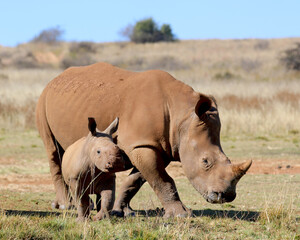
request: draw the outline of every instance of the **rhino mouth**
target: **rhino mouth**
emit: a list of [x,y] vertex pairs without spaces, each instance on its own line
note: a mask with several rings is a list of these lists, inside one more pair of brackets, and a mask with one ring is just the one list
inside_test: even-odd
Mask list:
[[114,172],[121,171],[125,169],[125,161],[122,155],[118,155],[113,159],[112,158],[111,163],[106,165],[105,169],[109,172]]
[[221,204],[227,202],[231,202],[235,199],[236,195],[235,193],[230,193],[216,192],[212,192],[208,194],[205,194],[204,198],[205,198],[207,202],[214,204]]

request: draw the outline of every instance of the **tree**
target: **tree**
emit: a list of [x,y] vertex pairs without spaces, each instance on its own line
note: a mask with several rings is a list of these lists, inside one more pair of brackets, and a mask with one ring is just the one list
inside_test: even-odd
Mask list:
[[161,26],[161,30],[160,30],[163,36],[163,41],[174,41],[174,34],[172,32],[171,26],[168,24],[164,24]]
[[62,40],[62,35],[64,34],[64,30],[63,30],[58,26],[56,27],[54,27],[43,30],[35,37],[32,40],[32,42],[42,42],[52,44]]
[[154,42],[165,41],[174,41],[175,37],[169,24],[163,24],[159,30],[159,28],[156,22],[151,18],[148,18],[137,22],[134,26],[130,25],[129,25],[120,32],[121,36],[127,37],[132,41],[138,43]]
[[285,64],[288,69],[293,70],[300,71],[300,42],[296,43],[296,47],[291,49],[287,49],[284,53],[284,55],[281,59],[281,61]]

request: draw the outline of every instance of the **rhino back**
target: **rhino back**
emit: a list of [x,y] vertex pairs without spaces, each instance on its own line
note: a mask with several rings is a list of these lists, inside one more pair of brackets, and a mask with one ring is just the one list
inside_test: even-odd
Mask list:
[[[159,70],[153,70],[139,73],[123,70],[108,64],[103,63],[99,63],[88,66],[72,68],[68,69],[48,84],[45,98],[46,112],[48,123],[54,135],[64,149],[81,137],[87,134],[86,122],[88,117],[94,117],[98,123],[97,127],[101,130],[105,129],[115,117],[120,117],[120,122],[118,133],[118,145],[126,151],[129,151],[137,146],[150,145],[155,147],[170,148],[169,144],[170,124],[170,115],[178,114],[181,110],[186,111],[186,107],[193,107],[196,101],[193,89],[175,79],[167,73]],[[170,112],[170,108],[174,108],[172,114]]]

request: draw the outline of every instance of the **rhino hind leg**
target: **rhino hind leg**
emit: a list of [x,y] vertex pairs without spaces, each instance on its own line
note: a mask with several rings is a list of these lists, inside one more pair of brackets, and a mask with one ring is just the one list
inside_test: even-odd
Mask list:
[[62,156],[64,153],[64,151],[61,146],[57,143],[55,145],[54,141],[52,144],[54,144],[56,148],[49,151],[47,147],[47,149],[50,171],[52,178],[53,183],[55,188],[56,196],[55,200],[52,203],[52,208],[63,209],[65,209],[71,205],[71,199],[69,193],[68,195],[68,190],[63,178],[62,173],[61,166]]
[[64,153],[64,151],[60,145],[55,140],[50,131],[48,134],[46,131],[40,133],[41,136],[43,140],[46,150],[48,158],[50,170],[51,175],[55,190],[56,194],[56,198],[55,199],[51,204],[52,208],[62,209],[66,209],[71,201],[68,192],[67,187],[65,183],[62,175],[61,164],[62,157]]
[[139,171],[135,168],[134,168],[124,181],[119,191],[118,197],[115,202],[114,205],[113,210],[111,215],[118,216],[116,217],[130,216],[134,216],[135,214],[131,207],[130,206],[130,202],[131,200],[139,190],[146,181],[145,179]]
[[146,148],[138,148],[132,151],[130,157],[131,161],[140,172],[144,178],[150,185],[158,197],[162,204],[165,210],[164,217],[184,217],[190,215],[189,211],[182,203],[179,197],[175,184],[174,180],[169,176],[165,169],[166,165],[160,153],[153,148]]
[[62,209],[66,208],[66,205],[68,201],[68,193],[67,188],[62,176],[61,163],[62,157],[64,153],[64,150],[56,140],[50,128],[47,117],[46,113],[45,100],[45,96],[43,95],[39,98],[36,110],[36,122],[37,128],[42,139],[46,150],[49,163],[50,171],[52,179],[56,193],[56,198],[51,204],[53,208],[58,208]]

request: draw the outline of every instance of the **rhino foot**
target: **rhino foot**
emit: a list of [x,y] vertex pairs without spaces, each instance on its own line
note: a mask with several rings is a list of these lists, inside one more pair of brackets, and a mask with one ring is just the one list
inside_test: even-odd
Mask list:
[[164,213],[163,218],[171,218],[176,217],[183,218],[187,217],[192,216],[192,211],[184,206],[183,207],[181,206],[176,206],[178,207],[173,207],[166,209],[165,210],[165,215]]
[[61,205],[57,203],[53,202],[51,204],[52,209],[57,209],[64,210],[68,209],[66,207],[66,205]]
[[112,210],[110,214],[111,216],[120,217],[135,217],[136,215],[135,211],[130,207],[128,206],[121,209],[116,209]]
[[188,213],[186,212],[180,213],[166,212],[163,216],[163,218],[171,218],[176,217],[183,218],[188,217]]
[[129,207],[124,207],[123,210],[125,218],[126,217],[135,217],[136,216],[135,212],[132,208],[128,206]]
[[124,217],[124,213],[123,210],[112,210],[110,214],[111,216],[116,217],[120,217],[120,218]]
[[75,205],[71,204],[66,205],[64,204],[59,204],[57,201],[53,201],[51,204],[51,208],[54,209],[67,210],[76,209]]

